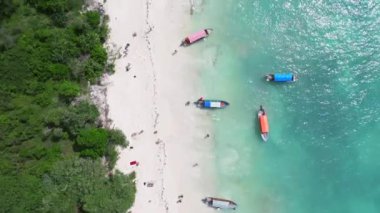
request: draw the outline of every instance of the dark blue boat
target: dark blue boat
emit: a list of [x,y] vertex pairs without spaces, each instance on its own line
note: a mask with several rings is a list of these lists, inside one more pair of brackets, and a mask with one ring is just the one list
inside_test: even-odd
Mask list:
[[276,73],[274,74],[269,74],[265,76],[266,80],[266,81],[281,82],[293,82],[297,80],[297,76],[291,73],[285,73],[287,74],[280,73]]
[[201,108],[216,109],[221,109],[226,107],[230,104],[228,102],[221,100],[205,100],[201,98],[195,102],[194,103],[197,107]]

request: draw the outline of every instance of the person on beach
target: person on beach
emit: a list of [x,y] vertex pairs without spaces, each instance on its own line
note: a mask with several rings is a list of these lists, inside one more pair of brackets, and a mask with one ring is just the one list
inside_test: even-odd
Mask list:
[[128,63],[125,69],[126,69],[127,73],[131,68],[131,65],[132,64]]
[[200,97],[196,102],[196,103],[198,106],[202,105],[204,101],[203,97]]
[[124,56],[122,57],[126,57],[128,54],[128,49],[130,45],[131,44],[127,43],[123,52]]
[[157,145],[161,143],[162,141],[163,140],[159,139],[155,142],[156,145],[157,143]]
[[181,203],[183,198],[183,195],[179,195],[178,198],[177,203]]

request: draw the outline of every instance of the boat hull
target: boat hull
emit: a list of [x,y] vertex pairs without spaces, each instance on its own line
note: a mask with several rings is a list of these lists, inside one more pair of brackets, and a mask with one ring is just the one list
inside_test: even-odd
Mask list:
[[189,46],[202,40],[208,37],[212,30],[213,29],[204,29],[202,30],[192,34],[187,37],[181,42],[181,46]]
[[269,134],[267,133],[263,133],[262,132],[261,137],[264,142],[268,142],[267,141],[269,138]]
[[261,137],[264,142],[268,142],[267,141],[269,138],[269,126],[266,113],[265,112],[262,106],[258,112],[258,121],[259,121]]
[[207,197],[202,200],[207,206],[217,209],[225,209],[236,210],[237,206],[237,205],[234,201],[218,198],[211,197]]
[[204,109],[223,109],[230,105],[229,104],[227,101],[219,100],[199,100],[193,103],[196,104],[197,107]]
[[289,74],[280,74],[277,73],[273,74],[269,74],[265,75],[266,82],[267,81],[279,83],[289,82],[293,82],[297,81],[297,76],[291,73]]

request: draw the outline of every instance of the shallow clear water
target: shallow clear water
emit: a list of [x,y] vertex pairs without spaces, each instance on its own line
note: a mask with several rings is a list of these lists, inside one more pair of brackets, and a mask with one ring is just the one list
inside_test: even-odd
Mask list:
[[[225,110],[211,112],[216,128],[215,137],[217,159],[215,163],[218,173],[218,196],[236,200],[239,205],[237,212],[242,213],[268,212],[281,213],[359,213],[376,213],[380,212],[380,120],[380,1],[334,0],[330,1],[316,0],[271,1],[265,0],[198,0],[194,17],[196,23],[194,28],[212,27],[215,31],[210,38],[192,47],[199,51],[205,63],[202,76],[206,97],[221,98],[230,102],[231,106]],[[259,137],[256,113],[261,104],[267,109],[270,125],[270,139],[265,145]],[[274,72],[295,72],[299,77],[299,82],[288,84],[272,84],[264,81],[263,75]]]

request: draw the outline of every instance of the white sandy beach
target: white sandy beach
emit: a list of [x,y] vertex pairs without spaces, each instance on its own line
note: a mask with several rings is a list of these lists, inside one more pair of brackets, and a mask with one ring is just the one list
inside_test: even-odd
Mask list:
[[[130,211],[134,213],[150,213],[171,212],[175,213],[198,212],[215,212],[201,202],[202,197],[215,195],[214,174],[214,160],[213,149],[214,143],[212,137],[205,139],[205,135],[212,132],[210,121],[206,112],[198,109],[192,105],[185,106],[186,101],[194,101],[202,95],[198,88],[199,78],[199,71],[191,59],[191,48],[179,48],[179,44],[185,35],[191,32],[190,1],[163,0],[159,1],[145,0],[138,1],[132,0],[108,0],[104,5],[106,12],[109,16],[110,36],[108,43],[121,48],[120,52],[124,52],[124,47],[129,43],[128,52],[126,56],[116,60],[115,74],[109,77],[107,91],[107,100],[109,107],[109,118],[113,121],[112,126],[121,129],[126,135],[132,148],[120,150],[120,157],[115,167],[126,174],[136,170],[137,174],[136,182],[137,190],[135,203]],[[129,162],[135,160],[140,163],[138,167],[129,166]],[[155,183],[153,187],[144,186],[144,182],[150,182]],[[183,195],[182,202],[178,203],[178,195]],[[131,66],[128,72],[125,68],[129,62]],[[175,49],[179,50],[177,54],[171,55]]]

